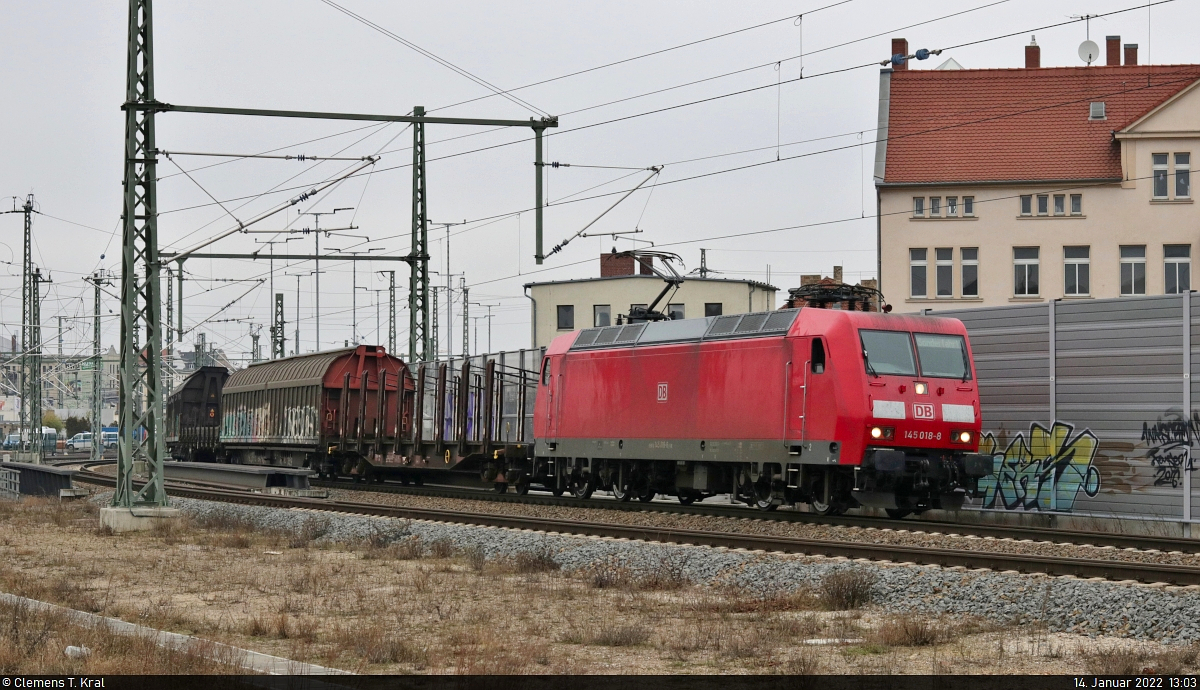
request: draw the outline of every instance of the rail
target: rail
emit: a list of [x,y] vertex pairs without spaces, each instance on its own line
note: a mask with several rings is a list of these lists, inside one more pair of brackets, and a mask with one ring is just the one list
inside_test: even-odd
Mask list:
[[[875,544],[660,527],[654,527],[419,508],[383,506],[377,504],[282,497],[233,491],[170,486],[170,493],[180,497],[283,508],[294,508],[379,517],[434,521],[522,530],[536,530],[574,535],[676,543],[737,549],[759,549],[767,551],[890,562],[1008,571],[1124,581],[1158,582],[1179,585],[1200,585],[1200,568],[1168,564],[960,550],[891,544]],[[108,486],[116,485],[113,478],[95,474],[85,469],[80,472],[79,480]]]

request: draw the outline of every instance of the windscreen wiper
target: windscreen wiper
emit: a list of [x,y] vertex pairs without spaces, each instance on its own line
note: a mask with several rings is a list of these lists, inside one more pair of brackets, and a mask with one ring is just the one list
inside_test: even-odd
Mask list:
[[970,374],[970,364],[964,344],[961,351],[964,367],[964,372],[962,380],[963,383],[967,382]]
[[866,349],[864,347],[863,352],[864,362],[868,373],[878,379],[880,376],[876,371],[872,365],[869,360],[869,356]]

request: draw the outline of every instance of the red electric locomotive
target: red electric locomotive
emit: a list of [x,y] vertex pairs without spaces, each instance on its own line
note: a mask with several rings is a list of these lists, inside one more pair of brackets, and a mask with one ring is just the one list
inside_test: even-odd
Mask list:
[[657,494],[676,495],[684,505],[723,492],[765,510],[802,501],[820,513],[837,513],[856,506],[883,508],[894,516],[935,508],[958,509],[981,477],[991,474],[992,458],[978,454],[979,398],[965,327],[955,319],[808,308],[673,321],[647,322],[583,330],[554,339],[543,359],[536,401],[533,463],[528,476],[553,488],[587,498],[596,488],[612,491],[620,499],[649,501]]

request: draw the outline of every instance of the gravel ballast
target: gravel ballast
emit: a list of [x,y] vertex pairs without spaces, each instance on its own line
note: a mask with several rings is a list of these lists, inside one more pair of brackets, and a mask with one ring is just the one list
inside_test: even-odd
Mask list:
[[[383,535],[395,541],[416,536],[426,543],[445,539],[457,550],[480,548],[487,558],[513,557],[521,553],[549,551],[565,571],[585,571],[602,564],[617,564],[635,573],[651,572],[667,565],[703,587],[735,586],[779,595],[805,586],[818,586],[825,575],[835,569],[860,568],[875,572],[873,603],[888,612],[971,615],[1003,624],[1041,621],[1049,630],[1096,635],[1100,634],[1166,642],[1192,642],[1200,639],[1200,587],[1151,586],[1001,572],[878,563],[586,537],[467,525],[394,519],[173,498],[171,504],[196,519],[229,517],[259,528],[288,534],[301,533],[308,525],[321,524],[321,540],[353,545]],[[98,495],[92,498],[107,504],[106,496]]]

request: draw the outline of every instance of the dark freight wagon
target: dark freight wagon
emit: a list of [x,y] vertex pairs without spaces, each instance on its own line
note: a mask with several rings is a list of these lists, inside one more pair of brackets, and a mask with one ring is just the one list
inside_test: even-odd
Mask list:
[[166,443],[173,460],[212,462],[218,458],[219,435],[222,423],[221,404],[222,389],[230,374],[225,367],[208,366],[200,368],[191,374],[171,393],[166,406]]

